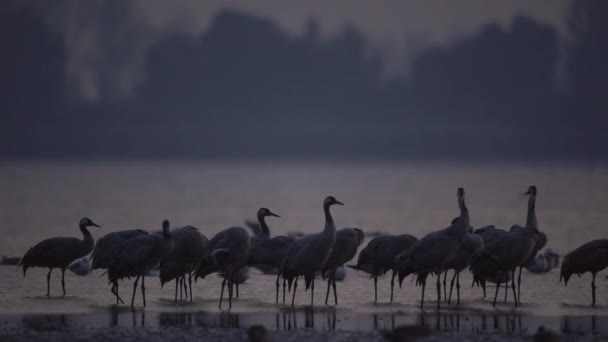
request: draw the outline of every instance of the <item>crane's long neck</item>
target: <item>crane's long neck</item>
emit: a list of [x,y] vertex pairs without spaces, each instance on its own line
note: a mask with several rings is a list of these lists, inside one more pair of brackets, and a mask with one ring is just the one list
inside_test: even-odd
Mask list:
[[458,201],[459,206],[460,210],[460,216],[458,220],[459,226],[462,230],[461,234],[466,234],[469,228],[470,224],[470,220],[468,208],[466,206],[465,200],[464,196],[459,196]]
[[526,223],[526,227],[531,228],[538,229],[538,226],[535,211],[535,205],[536,195],[532,194],[529,196],[528,207],[527,218]]
[[163,239],[166,240],[171,240],[172,237],[171,236],[170,229],[168,228],[163,228]]
[[91,250],[92,249],[94,244],[94,240],[91,233],[89,231],[85,225],[80,224],[79,227],[82,233],[84,238],[83,241],[88,248],[89,246]]
[[328,204],[324,204],[325,222],[325,227],[324,231],[336,232],[335,231],[335,225],[330,210],[330,205]]
[[261,215],[258,215],[258,220],[264,237],[266,238],[270,238],[270,233],[269,228],[265,220],[265,216]]

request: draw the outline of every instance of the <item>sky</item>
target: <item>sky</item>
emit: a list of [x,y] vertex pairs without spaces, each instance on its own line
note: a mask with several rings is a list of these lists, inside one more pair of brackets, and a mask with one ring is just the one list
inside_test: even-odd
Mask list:
[[601,91],[608,75],[603,58],[607,53],[604,41],[606,5],[600,1],[494,1],[490,7],[487,1],[369,1],[355,0],[286,2],[277,0],[255,1],[136,0],[120,1],[30,1],[2,2],[0,31],[4,42],[0,86],[6,98],[0,131],[0,158],[103,158],[204,159],[208,158],[371,159],[487,159],[498,160],[541,159],[579,160],[602,159],[608,148],[601,127],[605,122],[606,101]]

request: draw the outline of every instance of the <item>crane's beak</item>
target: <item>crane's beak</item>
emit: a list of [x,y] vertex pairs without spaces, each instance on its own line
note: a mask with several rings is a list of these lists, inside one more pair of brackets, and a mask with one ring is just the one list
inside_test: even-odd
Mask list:
[[100,228],[102,227],[93,222],[91,222],[91,226],[94,226]]
[[272,216],[275,217],[280,218],[280,216],[274,213],[269,211],[268,216]]
[[341,205],[345,205],[343,203],[337,200],[335,200],[335,204]]

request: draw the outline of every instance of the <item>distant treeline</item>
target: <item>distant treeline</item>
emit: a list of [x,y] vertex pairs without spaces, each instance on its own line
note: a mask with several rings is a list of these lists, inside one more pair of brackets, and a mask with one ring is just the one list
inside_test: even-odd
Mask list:
[[[329,40],[320,38],[312,18],[308,31],[300,36],[287,35],[270,21],[227,9],[216,16],[209,30],[199,37],[173,35],[153,45],[145,57],[145,80],[131,97],[110,97],[91,102],[78,99],[66,75],[67,54],[63,36],[47,26],[38,13],[25,7],[0,6],[0,87],[2,102],[0,125],[0,158],[174,158],[193,159],[216,158],[303,158],[464,159],[606,160],[608,143],[604,130],[608,123],[608,28],[606,0],[575,1],[568,18],[571,39],[562,42],[554,29],[523,16],[514,19],[508,30],[491,24],[478,33],[443,47],[430,47],[415,57],[407,78],[386,80],[383,73],[384,61],[355,27],[345,27],[343,31]],[[115,58],[120,58],[121,51],[114,51]],[[102,77],[117,77],[109,72]]]

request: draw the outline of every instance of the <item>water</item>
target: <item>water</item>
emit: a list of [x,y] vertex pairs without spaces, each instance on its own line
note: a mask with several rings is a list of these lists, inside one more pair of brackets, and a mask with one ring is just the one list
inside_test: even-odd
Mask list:
[[[135,228],[159,230],[162,219],[168,218],[174,226],[194,224],[208,237],[227,227],[241,224],[245,218],[253,218],[259,207],[266,206],[283,217],[268,220],[272,234],[319,231],[323,228],[322,199],[330,193],[346,205],[332,210],[338,226],[360,227],[369,232],[408,233],[419,237],[433,229],[445,227],[457,215],[456,188],[461,185],[466,189],[472,224],[478,226],[493,224],[503,228],[525,223],[526,201],[522,195],[530,184],[538,185],[537,213],[540,227],[549,237],[549,246],[562,255],[590,239],[606,237],[604,223],[608,221],[608,166],[589,167],[546,165],[459,164],[267,163],[99,163],[0,163],[0,233],[0,255],[20,255],[37,242],[50,236],[79,236],[77,222],[86,215],[104,227],[93,231],[95,238],[113,230]],[[115,311],[117,319],[131,321],[120,308],[115,307],[105,279],[98,274],[81,277],[66,272],[67,297],[46,299],[46,271],[39,269],[29,270],[25,280],[14,266],[0,266],[0,315],[64,314],[73,319],[100,321],[81,314],[109,316],[102,322],[111,322]],[[579,317],[584,327],[608,314],[608,282],[603,275],[597,279],[599,308],[590,310],[590,276],[574,277],[567,288],[560,284],[558,270],[542,275],[524,274],[522,293],[523,308],[514,313],[526,317],[545,317],[542,323],[563,330],[564,317]],[[417,307],[420,291],[406,279],[403,289],[396,289],[396,304],[373,305],[373,283],[362,273],[349,271],[346,280],[338,285],[340,305],[333,313],[338,317],[338,326],[346,329],[373,328],[374,320],[380,322],[420,319]],[[221,279],[211,276],[195,285],[195,304],[173,305],[173,283],[161,289],[156,279],[147,279],[147,324],[162,324],[164,315],[193,314],[202,310],[215,322],[224,316],[216,309]],[[242,321],[261,319],[282,322],[283,307],[274,306],[274,278],[252,270],[250,279],[240,290],[241,297],[234,310]],[[482,299],[480,289],[470,287],[471,277],[466,272],[461,276],[463,309],[474,328],[487,313],[494,320],[490,303]],[[386,304],[389,294],[389,279],[385,277],[379,281],[379,301]],[[60,272],[55,271],[51,281],[52,297],[60,294]],[[435,303],[434,278],[430,278],[427,295],[429,309]],[[318,281],[314,302],[323,304],[326,286]],[[300,291],[296,300],[301,306],[309,302],[309,294]],[[120,289],[123,298],[130,298],[131,284],[123,283]],[[511,312],[511,305],[500,304],[498,311],[503,316]],[[329,315],[329,321],[315,314],[314,320],[331,322],[331,311],[327,308],[321,315]],[[305,322],[305,310],[293,315]]]

